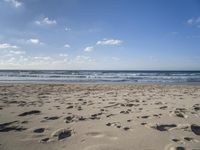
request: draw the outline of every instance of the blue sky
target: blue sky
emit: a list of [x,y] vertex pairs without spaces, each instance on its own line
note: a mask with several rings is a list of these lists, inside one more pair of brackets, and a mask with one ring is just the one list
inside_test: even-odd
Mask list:
[[45,0],[0,0],[0,69],[109,69],[142,70],[146,69],[151,70],[200,70],[200,0]]

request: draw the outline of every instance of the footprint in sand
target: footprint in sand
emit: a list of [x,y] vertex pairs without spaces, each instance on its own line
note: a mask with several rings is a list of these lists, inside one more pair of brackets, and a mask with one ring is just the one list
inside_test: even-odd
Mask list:
[[[190,137],[186,137],[182,138],[182,139],[183,140],[175,138],[171,140],[177,144],[178,144],[182,146],[180,146],[176,146],[172,144],[172,143],[166,146],[165,149],[166,150],[192,150],[190,149],[188,149],[188,146],[187,148],[185,147],[181,145],[188,144],[186,143],[191,142],[197,142],[199,141],[195,139]],[[197,150],[198,149],[191,149],[193,150]]]
[[45,143],[49,142],[50,138],[44,138],[40,140],[40,143]]
[[2,129],[0,129],[0,132],[4,132],[15,131],[22,131],[27,129],[25,128],[16,126],[12,126],[10,127],[6,127]]
[[90,117],[90,119],[94,120],[97,119],[102,119],[100,117],[103,113],[101,111],[100,113],[92,114]]
[[0,132],[4,132],[15,131],[22,131],[27,129],[21,126],[19,126],[19,122],[17,121],[11,121],[13,122],[9,122],[0,124]]
[[44,138],[40,140],[41,143],[45,143],[53,141],[62,141],[67,138],[71,137],[75,132],[71,129],[61,129],[63,128],[59,129],[55,131],[52,133],[50,138],[48,137]]
[[129,127],[126,127],[122,128],[126,131],[131,129]]
[[169,116],[174,116],[182,118],[187,118],[189,117],[185,114],[187,110],[184,108],[177,108],[169,114],[171,115]]
[[75,122],[88,120],[89,119],[82,116],[70,115],[64,118],[64,120],[65,123],[70,123]]
[[108,118],[112,116],[115,116],[117,114],[108,114],[106,117]]
[[[107,123],[106,126],[111,126],[115,127],[120,128],[122,127],[120,123],[118,122],[114,122],[112,123]],[[130,130],[130,127],[123,127],[123,130],[127,131]]]
[[175,146],[174,150],[186,150],[184,147],[180,146],[176,147]]
[[69,129],[59,129],[55,131],[51,134],[52,139],[53,138],[57,138],[58,141],[59,139],[59,141],[69,137],[73,135],[71,134],[74,134],[73,130]]
[[192,132],[197,135],[200,135],[200,126],[196,125],[197,124],[192,124],[191,127]]
[[32,131],[35,133],[43,133],[45,130],[45,128],[38,128]]
[[141,116],[140,118],[145,119],[149,118],[151,116],[146,115],[145,116]]
[[166,150],[189,150],[185,147],[181,146],[175,146],[172,144],[170,144],[166,146],[165,149]]
[[174,124],[165,124],[161,125],[158,125],[154,128],[160,131],[167,131],[171,129],[176,127],[176,125]]
[[180,140],[175,138],[173,138],[172,141],[178,143],[176,142],[180,142]]
[[60,118],[61,117],[55,116],[51,116],[53,117],[44,117],[45,120],[41,120],[40,122],[46,122],[52,120],[56,120]]
[[184,140],[188,142],[200,142],[198,140],[190,137],[184,137]]
[[67,109],[72,109],[74,107],[71,105],[66,108]]
[[18,115],[19,116],[26,116],[36,114],[36,115],[41,113],[41,111],[37,110],[30,110],[32,111],[25,112]]
[[162,106],[158,109],[164,110],[169,106]]
[[141,125],[147,125],[147,123],[146,122],[142,122]]
[[44,117],[44,119],[49,120],[56,120],[60,118],[61,117],[55,116],[51,116],[53,117]]
[[107,123],[106,126],[111,126],[119,128],[121,128],[121,124],[118,122],[114,122],[110,123]]
[[161,125],[156,125],[151,127],[153,128],[160,131],[168,131],[178,126],[175,124],[159,124]]
[[194,106],[193,104],[193,108],[195,111],[199,111],[200,109],[200,104],[195,104]]

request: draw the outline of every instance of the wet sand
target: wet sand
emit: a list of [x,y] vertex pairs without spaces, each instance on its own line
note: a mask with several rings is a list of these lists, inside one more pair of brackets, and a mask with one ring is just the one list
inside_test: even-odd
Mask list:
[[6,84],[0,83],[0,150],[94,150],[200,150],[200,86],[186,85],[147,85],[109,84]]

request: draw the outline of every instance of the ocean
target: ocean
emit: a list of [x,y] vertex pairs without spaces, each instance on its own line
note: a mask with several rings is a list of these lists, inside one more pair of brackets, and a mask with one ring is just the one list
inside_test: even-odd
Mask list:
[[128,71],[106,70],[0,70],[0,82],[39,82],[72,83],[200,83],[200,71]]

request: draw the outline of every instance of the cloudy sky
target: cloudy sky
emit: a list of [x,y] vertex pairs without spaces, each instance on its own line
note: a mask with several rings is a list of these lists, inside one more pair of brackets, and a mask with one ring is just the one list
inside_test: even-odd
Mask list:
[[200,70],[200,0],[45,0],[0,0],[0,69],[124,69],[173,70]]

